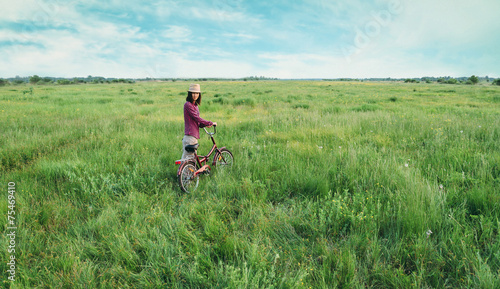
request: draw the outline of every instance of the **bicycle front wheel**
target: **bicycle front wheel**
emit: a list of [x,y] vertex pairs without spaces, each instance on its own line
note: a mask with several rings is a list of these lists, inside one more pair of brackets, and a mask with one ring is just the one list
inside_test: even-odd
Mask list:
[[197,171],[195,163],[191,161],[186,161],[181,164],[179,168],[178,180],[181,190],[187,193],[189,193],[193,192],[197,189],[199,182],[199,178],[198,176],[194,176],[195,172]]
[[215,154],[215,164],[217,169],[220,170],[229,170],[233,165],[234,159],[232,153],[227,149],[224,148],[220,150],[220,153]]

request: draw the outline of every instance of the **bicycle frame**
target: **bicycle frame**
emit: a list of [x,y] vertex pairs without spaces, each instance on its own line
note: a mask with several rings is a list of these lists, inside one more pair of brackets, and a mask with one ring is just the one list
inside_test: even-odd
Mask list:
[[195,153],[194,151],[196,162],[197,160],[198,167],[202,167],[204,163],[208,162],[208,161],[210,157],[214,152],[215,151],[220,152],[220,151],[217,146],[213,137],[212,135],[211,138],[213,145],[211,149],[207,155],[200,157],[197,153],[195,149]]
[[[201,173],[205,171],[206,169],[210,170],[211,169],[210,165],[206,164],[213,153],[215,152],[223,158],[223,156],[220,150],[226,147],[223,147],[219,149],[217,146],[214,138],[213,135],[216,134],[216,128],[214,125],[214,132],[212,133],[208,132],[205,128],[203,128],[205,131],[210,137],[212,141],[213,145],[208,154],[204,156],[200,157],[195,149],[194,154],[198,170],[196,171],[194,176],[196,176]],[[215,166],[216,162],[216,158],[214,156],[214,158],[211,165]],[[180,165],[182,162],[182,160],[179,160],[174,163]],[[224,163],[227,160],[223,159]]]

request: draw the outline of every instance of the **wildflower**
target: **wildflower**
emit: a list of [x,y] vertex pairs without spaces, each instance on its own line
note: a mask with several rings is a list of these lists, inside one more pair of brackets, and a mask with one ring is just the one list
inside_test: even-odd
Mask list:
[[460,133],[463,133],[463,130],[461,130]]
[[409,164],[407,163],[405,163],[405,167],[409,167]]
[[444,187],[441,183],[439,186],[440,191],[441,190],[445,189],[444,188]]
[[319,149],[323,149],[323,146],[318,146]]
[[430,229],[425,233],[427,234],[427,238],[429,238],[429,236],[433,233]]

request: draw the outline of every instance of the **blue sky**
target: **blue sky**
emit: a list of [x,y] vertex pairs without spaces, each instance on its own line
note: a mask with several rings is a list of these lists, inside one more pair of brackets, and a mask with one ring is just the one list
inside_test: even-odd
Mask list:
[[497,49],[500,45],[500,21],[498,17],[500,1],[496,0],[436,0],[372,0],[368,1],[354,0],[255,1],[237,0],[192,1],[172,0],[140,1],[21,0],[15,1],[1,0],[2,12],[0,22],[0,77],[27,76],[33,75],[62,77],[93,76],[136,78],[231,77],[260,76],[284,78],[363,78],[378,77],[469,76],[473,74],[481,76],[500,77],[500,56]]

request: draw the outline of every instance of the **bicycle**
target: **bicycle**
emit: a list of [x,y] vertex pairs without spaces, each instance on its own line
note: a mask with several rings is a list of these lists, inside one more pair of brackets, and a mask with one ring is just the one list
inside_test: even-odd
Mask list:
[[194,192],[198,187],[200,175],[209,175],[211,170],[211,166],[207,164],[211,155],[215,152],[211,165],[212,167],[227,168],[232,167],[234,159],[232,154],[226,147],[218,148],[215,141],[214,136],[216,133],[216,126],[213,126],[215,131],[210,132],[205,128],[203,128],[210,137],[212,141],[213,145],[209,153],[203,157],[198,156],[197,151],[199,144],[185,146],[186,151],[194,153],[194,158],[185,160],[176,160],[174,164],[180,165],[177,172],[178,182],[181,190],[187,193]]

